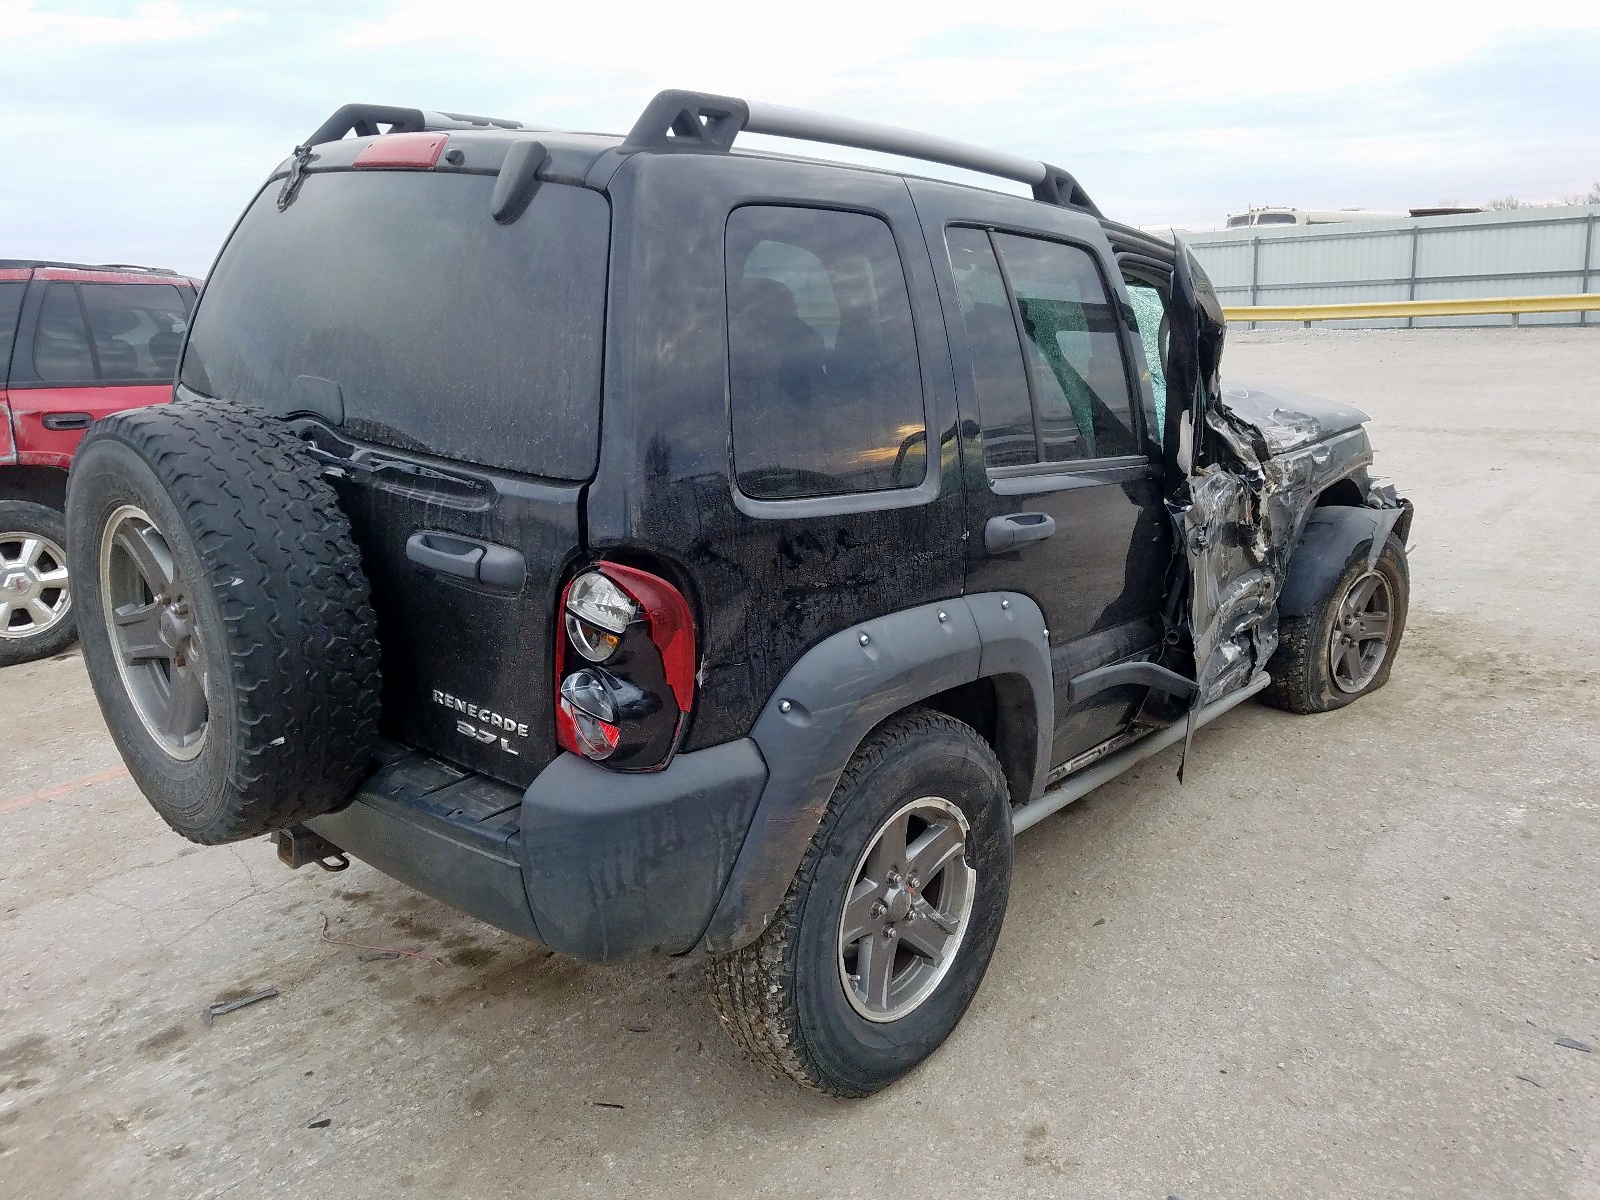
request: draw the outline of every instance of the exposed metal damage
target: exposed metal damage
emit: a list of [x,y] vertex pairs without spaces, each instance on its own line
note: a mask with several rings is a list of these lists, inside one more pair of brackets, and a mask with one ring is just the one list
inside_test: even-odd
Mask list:
[[1331,485],[1350,481],[1341,498],[1376,511],[1369,551],[1374,561],[1390,531],[1410,508],[1390,485],[1373,482],[1366,473],[1373,456],[1361,410],[1284,390],[1247,385],[1224,387],[1205,413],[1210,459],[1188,478],[1187,503],[1173,503],[1172,512],[1190,569],[1190,607],[1199,707],[1227,694],[1265,668],[1277,646],[1279,601],[1309,517]]

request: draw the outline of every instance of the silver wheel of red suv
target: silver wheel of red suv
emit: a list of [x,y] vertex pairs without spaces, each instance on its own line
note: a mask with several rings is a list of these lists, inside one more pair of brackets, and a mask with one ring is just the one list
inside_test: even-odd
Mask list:
[[29,502],[0,501],[0,667],[54,654],[70,645],[75,637],[74,615],[65,548],[64,516],[56,510]]

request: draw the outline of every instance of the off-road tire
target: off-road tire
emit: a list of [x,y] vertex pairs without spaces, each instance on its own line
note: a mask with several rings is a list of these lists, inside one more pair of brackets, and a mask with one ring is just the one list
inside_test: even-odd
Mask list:
[[[55,622],[41,632],[17,638],[0,638],[0,668],[48,657],[66,651],[76,640],[76,611],[72,603],[69,580],[68,607]],[[65,515],[56,509],[27,501],[0,500],[0,533],[18,532],[39,534],[59,548],[66,544]]]
[[1355,548],[1333,588],[1305,614],[1281,620],[1279,645],[1268,667],[1272,683],[1261,693],[1264,703],[1297,714],[1313,714],[1337,710],[1386,685],[1405,630],[1409,599],[1409,571],[1404,544],[1391,533],[1373,568],[1388,582],[1393,606],[1393,624],[1383,662],[1372,680],[1357,691],[1346,691],[1335,684],[1329,661],[1329,648],[1341,602],[1354,584],[1368,573],[1369,542]]
[[[754,943],[710,962],[712,993],[720,1021],[746,1056],[815,1091],[839,1097],[860,1097],[881,1089],[915,1068],[942,1044],[966,1011],[987,969],[1003,920],[1011,879],[1012,849],[1008,786],[995,753],[972,728],[944,714],[919,707],[890,719],[867,738],[845,769],[788,892],[765,932]],[[979,874],[969,925],[948,971],[928,998],[903,1018],[874,1024],[855,1013],[845,995],[837,961],[840,918],[845,894],[864,848],[883,820],[909,800],[931,795],[944,797],[960,808],[970,826],[965,859]]]
[[[77,453],[69,483],[67,511],[68,551],[87,670],[111,733],[137,785],[171,827],[194,841],[212,845],[252,837],[332,810],[344,803],[369,764],[377,735],[380,684],[375,618],[348,522],[307,448],[285,425],[262,410],[216,402],[182,401],[115,414],[94,424]],[[174,564],[192,592],[194,638],[204,652],[207,723],[198,754],[187,761],[170,755],[144,725],[119,671],[106,616],[100,567],[102,536],[112,515],[130,504],[147,513],[170,547]]]

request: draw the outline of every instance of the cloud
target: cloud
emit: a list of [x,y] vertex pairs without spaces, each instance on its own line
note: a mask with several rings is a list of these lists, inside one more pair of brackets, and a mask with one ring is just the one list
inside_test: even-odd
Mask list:
[[671,86],[704,88],[922,128],[1059,163],[1073,171],[1108,212],[1133,222],[1209,225],[1250,202],[1390,208],[1454,197],[1561,194],[1600,174],[1600,133],[1589,114],[1600,47],[1600,11],[1591,3],[1544,0],[1536,7],[1414,4],[1249,5],[1208,14],[1195,5],[1136,0],[1112,8],[1018,0],[825,3],[718,11],[703,6],[356,2],[61,4],[0,0],[8,73],[0,98],[0,153],[10,168],[0,201],[3,254],[150,261],[203,272],[235,217],[271,168],[334,108],[353,99],[509,116],[557,126],[625,131],[653,91]]

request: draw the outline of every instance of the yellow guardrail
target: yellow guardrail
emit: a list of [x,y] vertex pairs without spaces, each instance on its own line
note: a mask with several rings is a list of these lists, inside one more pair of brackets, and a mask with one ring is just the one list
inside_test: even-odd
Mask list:
[[1530,313],[1600,311],[1600,293],[1548,296],[1528,296],[1482,299],[1450,299],[1307,305],[1230,306],[1223,309],[1229,321],[1275,322],[1430,317],[1501,314],[1519,315]]

